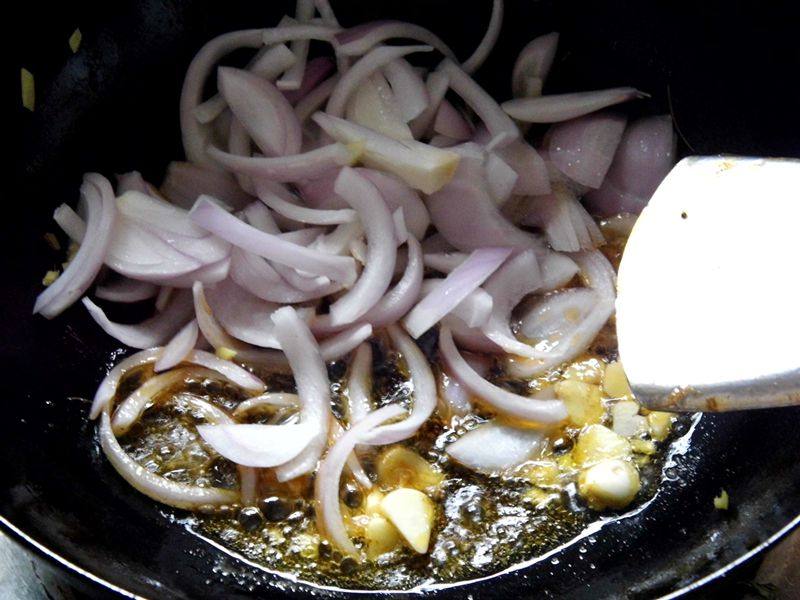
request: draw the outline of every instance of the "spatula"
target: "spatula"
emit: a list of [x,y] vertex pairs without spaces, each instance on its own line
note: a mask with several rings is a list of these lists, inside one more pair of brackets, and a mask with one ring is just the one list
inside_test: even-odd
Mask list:
[[724,411],[800,404],[800,160],[718,156],[686,158],[679,162],[664,180],[634,226],[623,255],[618,275],[617,326],[620,358],[636,399],[649,408],[676,411]]

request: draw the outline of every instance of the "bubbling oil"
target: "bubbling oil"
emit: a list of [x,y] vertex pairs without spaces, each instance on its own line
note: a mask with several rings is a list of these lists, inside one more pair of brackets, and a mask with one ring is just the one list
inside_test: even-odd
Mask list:
[[[445,421],[435,416],[405,445],[428,461],[443,477],[433,496],[437,510],[428,553],[419,555],[402,544],[363,566],[338,551],[316,531],[311,476],[280,484],[270,470],[260,469],[259,500],[256,506],[229,506],[192,517],[189,521],[196,533],[213,540],[254,562],[313,584],[360,589],[408,589],[431,583],[450,583],[488,575],[543,554],[579,535],[601,515],[589,509],[577,493],[576,475],[567,468],[555,484],[537,488],[524,468],[498,478],[469,471],[451,460],[445,451],[447,445],[491,415],[477,406],[477,414]],[[193,379],[159,397],[120,442],[135,460],[149,470],[177,482],[234,489],[238,487],[236,466],[215,454],[197,434],[196,426],[203,418],[189,400],[197,397],[230,412],[245,398],[237,387],[212,379]],[[378,407],[395,401],[409,407],[414,393],[401,361],[380,335],[374,341],[373,390]],[[665,459],[678,431],[690,418],[679,418],[670,438],[654,442],[647,453],[635,455],[642,485],[628,511],[650,499],[658,488]],[[489,375],[496,384],[525,395],[565,378],[567,368],[557,369],[533,381],[512,380],[497,363]],[[601,331],[591,349],[571,365],[601,366],[616,359],[616,339],[612,322]],[[566,464],[580,428],[566,427],[556,435],[541,458],[555,464]],[[363,509],[366,493],[346,472],[342,478],[341,498],[346,516]],[[339,419],[344,415],[345,363],[330,364],[332,411]],[[117,396],[121,398],[153,373],[147,365],[126,375]],[[278,423],[292,419],[292,413],[284,409],[252,415],[251,422]],[[264,375],[269,391],[294,392],[291,377]],[[436,333],[420,339],[420,344],[437,370]],[[614,240],[603,249],[616,267],[625,241]],[[366,471],[375,477],[374,453],[361,460]],[[609,422],[609,403],[604,403],[603,423]]]

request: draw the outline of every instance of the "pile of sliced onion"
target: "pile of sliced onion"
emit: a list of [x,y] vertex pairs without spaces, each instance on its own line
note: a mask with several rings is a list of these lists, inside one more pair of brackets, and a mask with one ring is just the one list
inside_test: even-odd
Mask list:
[[[319,526],[343,553],[358,554],[344,527],[338,492],[344,466],[365,489],[372,485],[354,451],[411,439],[430,418],[495,413],[445,449],[452,459],[482,474],[503,474],[531,457],[547,443],[546,426],[559,424],[568,413],[560,400],[517,395],[493,383],[489,356],[498,357],[514,377],[540,376],[585,352],[614,312],[615,271],[599,249],[606,241],[592,215],[639,213],[675,161],[675,138],[669,117],[646,117],[627,123],[623,103],[647,97],[632,86],[549,95],[545,85],[558,51],[558,32],[541,35],[524,47],[513,67],[510,99],[496,99],[474,78],[503,31],[504,1],[494,0],[484,36],[463,63],[440,36],[416,24],[382,20],[343,29],[328,1],[298,0],[295,12],[274,26],[226,33],[203,45],[187,69],[180,99],[180,122],[186,160],[170,163],[159,187],[135,171],[119,176],[116,188],[100,174],[85,175],[77,208],[59,205],[53,219],[77,248],[63,272],[38,297],[33,311],[51,319],[79,300],[97,324],[120,344],[142,350],[117,363],[98,387],[90,414],[100,421],[100,442],[111,463],[133,486],[161,502],[185,508],[258,500],[258,469],[273,469],[280,482],[315,473]],[[239,389],[243,401],[230,413],[202,399],[193,400],[205,423],[196,427],[205,445],[240,468],[240,491],[175,484],[138,466],[116,441],[150,408],[191,377],[222,379]],[[373,348],[378,343],[392,348],[412,390],[410,409],[393,404],[379,408],[372,389]],[[347,399],[343,417],[332,414],[327,362],[347,361]],[[253,372],[291,373],[298,394],[269,389]],[[117,321],[112,306],[138,303],[152,313],[139,323]],[[278,409],[290,420],[266,424],[247,422],[250,412]],[[136,368],[146,376],[136,390],[117,398],[121,380]],[[438,330],[438,366],[416,341]],[[242,69],[220,65],[225,56],[251,49],[251,58]],[[524,138],[531,123],[552,124],[540,142]],[[204,95],[215,73],[217,91]]]

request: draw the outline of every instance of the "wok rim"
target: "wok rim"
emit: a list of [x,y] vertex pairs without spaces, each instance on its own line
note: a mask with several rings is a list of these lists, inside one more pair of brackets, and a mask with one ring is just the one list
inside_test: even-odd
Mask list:
[[[83,583],[95,584],[107,592],[117,593],[120,597],[135,600],[148,600],[146,596],[141,596],[105,579],[102,575],[90,571],[76,564],[68,558],[50,549],[44,544],[38,541],[18,527],[7,517],[0,515],[0,531],[38,558],[44,560],[57,570],[77,577]],[[755,547],[710,573],[668,594],[658,597],[658,600],[670,600],[688,595],[725,576],[737,568],[773,547],[795,529],[800,529],[800,512],[795,517],[774,533]],[[392,594],[416,594],[415,590],[392,590]],[[315,587],[313,583],[306,584]]]

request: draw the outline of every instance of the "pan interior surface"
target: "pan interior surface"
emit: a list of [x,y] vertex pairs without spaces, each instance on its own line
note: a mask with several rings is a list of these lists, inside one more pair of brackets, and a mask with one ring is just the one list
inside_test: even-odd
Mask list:
[[[13,112],[13,178],[5,196],[22,208],[3,219],[5,291],[0,350],[5,371],[7,409],[0,438],[4,466],[0,480],[0,515],[14,527],[56,555],[114,585],[146,597],[184,598],[205,597],[248,598],[269,592],[287,597],[304,595],[310,588],[247,564],[194,535],[166,509],[135,492],[109,466],[96,446],[86,400],[120,351],[77,306],[52,323],[29,314],[42,277],[56,259],[41,237],[53,227],[49,217],[57,203],[74,201],[82,173],[93,170],[109,174],[135,169],[157,182],[169,160],[181,155],[176,104],[185,66],[202,43],[219,32],[270,24],[292,9],[290,3],[147,1],[58,9],[43,23],[30,5],[19,29],[8,33],[14,40],[13,56],[37,75],[38,109],[33,113]],[[785,82],[799,60],[790,23],[797,23],[796,7],[782,2],[765,11],[754,2],[652,5],[627,2],[596,3],[508,1],[505,28],[498,47],[477,77],[499,98],[508,97],[511,66],[518,50],[533,36],[558,29],[563,41],[548,91],[591,89],[630,84],[653,94],[647,111],[672,112],[682,138],[682,153],[800,156],[796,108],[800,94]],[[664,473],[668,479],[651,502],[627,515],[602,522],[569,543],[507,574],[436,590],[441,597],[503,598],[515,594],[577,598],[614,597],[647,598],[675,590],[728,564],[791,521],[800,509],[799,409],[705,416],[697,422],[685,451],[676,455]],[[490,3],[390,1],[379,3],[342,2],[335,8],[344,25],[385,17],[421,22],[448,41],[460,57],[468,55],[488,19]],[[82,51],[72,56],[65,41],[76,25],[83,31]],[[724,488],[732,499],[729,511],[715,510],[713,499]],[[329,589],[324,595],[336,597],[346,593]]]

